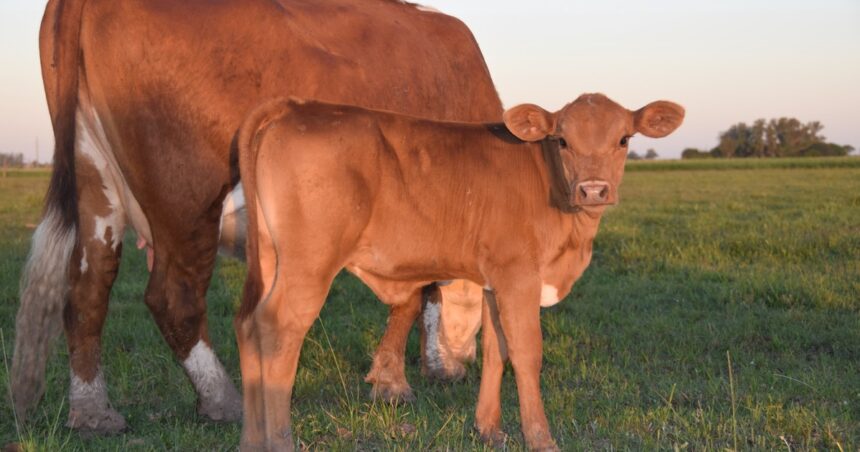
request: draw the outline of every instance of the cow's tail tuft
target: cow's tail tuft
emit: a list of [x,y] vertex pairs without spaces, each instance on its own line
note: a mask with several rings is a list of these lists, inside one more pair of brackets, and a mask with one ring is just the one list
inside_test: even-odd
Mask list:
[[13,406],[19,421],[23,422],[44,393],[46,362],[52,345],[62,328],[62,313],[68,296],[70,259],[77,240],[77,192],[74,161],[76,134],[76,114],[78,103],[79,66],[81,57],[80,38],[81,17],[85,0],[52,0],[47,4],[40,31],[40,52],[42,71],[55,138],[55,147],[52,176],[46,197],[43,217],[33,236],[30,252],[21,278],[20,305],[16,318],[15,341],[10,379]]

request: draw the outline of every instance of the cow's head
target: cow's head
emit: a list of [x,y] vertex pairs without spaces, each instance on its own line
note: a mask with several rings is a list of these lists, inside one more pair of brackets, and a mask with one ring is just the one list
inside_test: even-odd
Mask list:
[[618,203],[617,191],[621,181],[630,138],[637,133],[654,138],[664,137],[672,132],[682,123],[685,113],[682,106],[666,101],[656,101],[636,111],[628,110],[601,94],[584,94],[557,112],[551,113],[535,105],[525,104],[511,108],[504,113],[504,121],[509,130],[520,139],[530,142],[540,141],[550,137],[558,140],[558,147],[566,181],[569,187],[569,204],[576,209],[600,211],[607,205]]

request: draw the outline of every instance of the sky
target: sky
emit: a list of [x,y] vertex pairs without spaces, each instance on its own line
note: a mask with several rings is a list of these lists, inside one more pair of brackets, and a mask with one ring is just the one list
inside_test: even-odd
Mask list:
[[[529,101],[554,111],[584,92],[602,92],[628,108],[636,109],[654,100],[664,99],[681,103],[688,111],[684,124],[671,136],[658,140],[636,136],[630,146],[641,153],[652,147],[663,158],[678,158],[685,147],[709,149],[716,145],[718,134],[738,122],[750,123],[759,118],[795,117],[804,122],[816,120],[824,124],[823,135],[830,141],[860,148],[860,0],[729,0],[713,1],[691,0],[536,0],[531,2],[507,0],[424,0],[425,4],[462,19],[471,29],[481,47],[499,93],[506,107]],[[45,2],[32,0],[1,0],[0,5],[0,152],[21,152],[29,162],[37,155],[42,162],[51,159],[53,139],[40,76],[37,35]]]

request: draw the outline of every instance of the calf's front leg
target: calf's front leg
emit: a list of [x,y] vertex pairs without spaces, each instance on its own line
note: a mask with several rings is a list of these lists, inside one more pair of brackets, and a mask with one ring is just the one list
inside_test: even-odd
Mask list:
[[482,312],[482,371],[479,396],[477,405],[475,426],[482,440],[496,448],[502,448],[508,436],[501,430],[501,409],[500,392],[505,363],[508,359],[506,346],[499,319],[498,310],[494,294],[490,291],[485,291]]
[[523,283],[523,278],[509,277],[500,279],[504,284],[495,288],[501,326],[504,333],[505,341],[515,374],[519,399],[522,430],[529,450],[550,451],[559,450],[551,435],[545,413],[540,390],[540,374],[542,363],[542,334],[540,324],[540,284]]

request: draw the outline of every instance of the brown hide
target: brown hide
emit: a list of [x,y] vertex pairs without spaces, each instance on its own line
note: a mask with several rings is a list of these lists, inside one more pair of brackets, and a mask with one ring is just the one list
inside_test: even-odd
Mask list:
[[[585,181],[603,184],[614,193],[621,182],[628,138],[636,133],[667,135],[682,123],[684,108],[669,102],[657,102],[633,113],[600,94],[586,94],[554,114],[529,104],[506,111],[504,126],[430,121],[391,113],[293,99],[268,103],[254,112],[239,129],[240,167],[248,201],[250,234],[259,236],[259,248],[249,250],[250,278],[260,278],[264,291],[244,297],[240,330],[257,341],[240,347],[245,393],[244,447],[279,448],[290,435],[289,402],[302,338],[318,314],[334,276],[344,266],[364,281],[382,300],[396,306],[427,282],[463,278],[491,289],[494,294],[484,305],[484,364],[476,421],[480,434],[490,440],[499,438],[499,387],[503,360],[509,355],[516,373],[523,431],[530,449],[554,449],[540,395],[541,335],[538,309],[563,299],[589,263],[601,213],[616,197],[583,204],[579,198],[570,198],[571,214],[550,203],[551,188],[558,183],[577,188]],[[540,141],[550,137],[562,144],[555,148],[563,169],[551,172],[553,161],[546,161]]]

